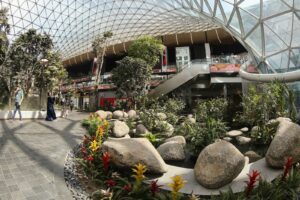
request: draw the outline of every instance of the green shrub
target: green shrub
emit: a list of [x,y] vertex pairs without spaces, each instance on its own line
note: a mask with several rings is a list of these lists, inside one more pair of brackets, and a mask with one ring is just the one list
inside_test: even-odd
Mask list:
[[210,144],[214,143],[216,139],[219,139],[224,137],[227,129],[225,123],[220,120],[211,118],[204,123],[183,123],[179,128],[177,132],[177,134],[183,135],[186,138],[188,146],[192,153],[192,154],[196,156],[200,153],[203,148]]
[[196,103],[196,113],[197,117],[200,121],[204,121],[209,118],[220,119],[225,119],[227,110],[228,102],[226,99],[222,98],[213,98],[215,99],[205,100],[198,100]]

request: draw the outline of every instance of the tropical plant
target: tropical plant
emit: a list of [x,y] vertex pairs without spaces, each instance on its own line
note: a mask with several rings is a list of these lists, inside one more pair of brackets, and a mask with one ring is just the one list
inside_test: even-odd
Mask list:
[[203,100],[198,100],[196,104],[196,113],[197,117],[200,121],[204,121],[209,118],[220,119],[225,119],[226,115],[227,108],[228,104],[227,100],[223,98],[213,98],[215,99]]
[[151,75],[151,68],[148,67],[147,63],[143,60],[138,58],[126,57],[119,61],[117,62],[118,66],[112,70],[112,79],[114,83],[117,87],[117,92],[119,96],[124,97],[124,96],[133,100],[134,102],[135,97],[141,94],[145,89],[146,85],[150,79]]
[[46,57],[48,61],[45,67],[46,68],[41,71],[40,72],[40,76],[36,76],[35,83],[37,87],[42,88],[49,90],[58,90],[60,85],[62,85],[62,82],[66,81],[66,80],[68,76],[67,72],[64,66],[60,57],[60,54],[56,52],[49,52],[51,51],[47,52],[45,57]]
[[108,132],[110,125],[108,121],[102,119],[96,115],[94,114],[92,114],[88,117],[90,118],[85,119],[82,121],[82,125],[87,129],[89,135],[91,136],[95,136],[99,130],[99,127],[104,127],[104,130],[101,131]]
[[226,124],[220,120],[218,119],[208,118],[205,123],[186,123],[186,122],[181,125],[180,126],[177,131],[177,134],[182,135],[186,138],[188,146],[191,152],[194,156],[198,156],[202,149],[208,145],[214,143],[216,139],[219,139],[224,137],[227,130]]
[[3,98],[3,103],[6,104],[10,95],[10,91],[11,85],[10,81],[11,73],[10,68],[6,68],[4,64],[8,56],[7,57],[8,52],[9,42],[7,35],[8,34],[10,33],[10,26],[8,22],[8,9],[6,8],[1,8],[0,11],[0,84],[1,94],[0,98]]
[[161,41],[153,37],[149,36],[144,36],[134,41],[130,46],[128,50],[128,55],[131,57],[143,59],[145,62],[146,60],[147,65],[149,65],[151,69],[157,64],[159,60],[163,50],[163,46]]

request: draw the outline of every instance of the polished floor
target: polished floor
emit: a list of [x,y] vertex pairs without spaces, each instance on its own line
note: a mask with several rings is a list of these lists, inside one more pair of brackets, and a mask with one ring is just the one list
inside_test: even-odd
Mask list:
[[81,126],[81,120],[89,115],[80,113],[74,111],[65,119],[61,119],[51,122],[40,120],[26,120],[22,121],[0,120],[0,200],[45,200],[49,199],[58,200],[67,200],[72,199],[72,195],[66,186],[63,175],[63,170],[65,158],[68,151],[81,141],[85,131]]

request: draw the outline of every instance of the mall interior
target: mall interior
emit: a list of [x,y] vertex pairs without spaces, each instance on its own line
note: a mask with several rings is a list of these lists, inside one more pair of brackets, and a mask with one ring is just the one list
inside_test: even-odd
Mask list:
[[[160,200],[233,199],[300,199],[300,50],[300,0],[0,0],[0,87],[2,91],[0,95],[0,200],[19,199],[111,199],[115,200],[130,199]],[[136,91],[130,97],[114,80],[123,60],[132,57],[132,47],[144,39],[149,47],[154,39],[160,46],[156,62],[151,65],[146,59],[138,62],[146,62],[151,74],[145,83],[123,72],[124,85],[131,81]],[[44,121],[52,109],[56,116],[49,121]],[[18,99],[20,87],[22,91],[21,103]],[[155,50],[150,49],[147,54],[151,57]],[[20,121],[14,119],[18,110]],[[135,49],[138,55],[144,49]],[[95,43],[100,40],[100,47]]]

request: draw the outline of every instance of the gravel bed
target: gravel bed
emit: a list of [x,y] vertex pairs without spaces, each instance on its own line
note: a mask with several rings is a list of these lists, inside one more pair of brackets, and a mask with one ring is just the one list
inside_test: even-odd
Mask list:
[[80,144],[76,146],[67,154],[65,161],[64,170],[64,175],[65,181],[67,186],[71,192],[74,199],[79,200],[91,200],[91,198],[89,196],[84,190],[81,184],[76,175],[77,171],[76,167],[76,163],[75,159],[77,154],[79,153],[81,146],[81,144]]

